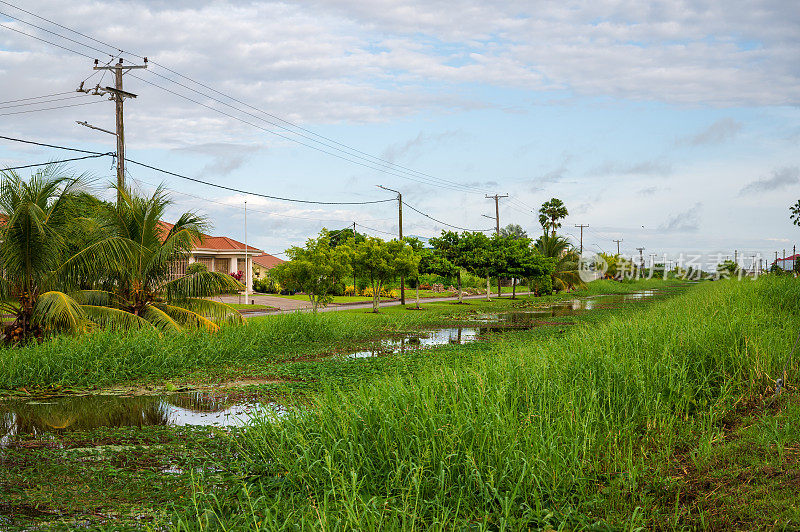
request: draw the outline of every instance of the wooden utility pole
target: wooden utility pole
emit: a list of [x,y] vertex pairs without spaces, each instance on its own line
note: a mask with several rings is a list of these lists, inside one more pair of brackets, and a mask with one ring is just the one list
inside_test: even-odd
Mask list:
[[622,239],[614,239],[616,240],[611,240],[617,243],[617,255],[620,255],[620,243],[624,240]]
[[110,100],[115,101],[116,136],[117,146],[117,201],[120,202],[122,193],[125,187],[125,146],[123,102],[125,98],[136,98],[135,94],[123,90],[123,74],[133,69],[140,69],[147,68],[147,59],[145,56],[143,65],[123,65],[123,59],[119,58],[117,64],[100,66],[99,61],[95,60],[94,70],[106,70],[115,72],[115,87],[100,87],[99,83],[94,89],[83,89],[83,82],[77,91],[100,95],[111,94]]
[[[397,193],[398,205],[398,224],[399,240],[402,241],[403,239],[403,232],[402,209],[402,194],[398,191],[385,187],[379,184],[378,187],[383,189],[389,191]],[[404,276],[401,275],[401,305],[406,305],[405,296]]]
[[[499,205],[499,199],[508,197],[508,194],[501,195],[497,194],[493,195],[488,195],[488,194],[484,196],[488,199],[494,199],[495,203],[496,211],[495,219],[496,223],[496,233],[499,237],[500,233]],[[501,297],[501,285],[500,278],[499,275],[497,279],[498,285],[498,297]],[[488,293],[488,286],[487,288],[487,295]]]
[[640,248],[635,248],[639,251],[640,255],[640,261],[639,276],[641,276],[641,270],[642,270],[644,266],[643,257],[643,251],[646,249],[643,247],[638,247]]
[[583,249],[582,240],[583,234],[583,230],[585,227],[588,228],[590,224],[575,224],[575,227],[579,227],[580,229],[580,253],[582,256]]

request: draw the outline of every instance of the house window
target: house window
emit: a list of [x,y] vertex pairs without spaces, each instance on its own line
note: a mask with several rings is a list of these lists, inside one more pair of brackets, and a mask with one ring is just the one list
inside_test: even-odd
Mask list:
[[171,264],[169,273],[171,279],[177,279],[182,277],[186,275],[186,271],[188,267],[188,257],[183,257],[185,258],[178,259]]
[[207,270],[212,271],[212,266],[213,258],[211,257],[197,257],[196,262],[201,264],[205,266]]
[[246,259],[240,258],[238,259],[237,260],[237,271],[246,272],[247,267],[247,263]]
[[215,271],[223,273],[230,273],[230,258],[216,258],[214,262],[215,262]]

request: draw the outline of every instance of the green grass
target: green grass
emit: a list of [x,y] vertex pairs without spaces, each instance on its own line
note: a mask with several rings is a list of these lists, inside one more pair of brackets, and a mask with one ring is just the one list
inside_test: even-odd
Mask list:
[[276,310],[276,308],[268,305],[254,304],[228,304],[232,307],[237,310],[265,311]]
[[[96,389],[136,381],[148,382],[178,378],[203,369],[240,366],[251,363],[266,363],[336,351],[357,343],[399,332],[452,323],[457,316],[479,311],[507,308],[518,303],[505,299],[487,303],[480,300],[470,300],[469,304],[433,303],[424,305],[425,311],[411,312],[400,306],[388,307],[375,314],[359,309],[320,314],[298,313],[249,318],[243,326],[225,326],[217,333],[197,331],[174,334],[159,334],[151,331],[124,333],[105,331],[81,337],[58,337],[24,347],[0,349],[0,390],[59,386],[64,387]],[[588,290],[539,298],[519,299],[539,303],[609,291],[611,287],[597,281]],[[630,291],[651,286],[645,282],[640,284],[617,284],[616,291]]]
[[[331,386],[313,402],[313,407],[278,419],[264,420],[237,439],[236,467],[241,480],[225,494],[199,484],[193,498],[200,509],[177,519],[176,528],[216,528],[409,530],[569,528],[668,528],[709,523],[701,507],[681,506],[679,497],[669,500],[675,485],[673,459],[688,452],[712,458],[726,420],[737,406],[772,388],[800,325],[800,285],[793,279],[764,278],[758,281],[703,283],[684,294],[636,312],[627,312],[533,342],[522,332],[486,345],[482,355],[437,365],[436,359],[412,375],[400,373],[345,390]],[[796,447],[796,435],[779,422],[769,444]],[[774,526],[800,526],[795,512],[788,510],[776,515]],[[789,365],[789,382],[794,382],[798,362]],[[619,290],[616,285],[603,282],[594,289]],[[797,496],[779,495],[797,506]]]

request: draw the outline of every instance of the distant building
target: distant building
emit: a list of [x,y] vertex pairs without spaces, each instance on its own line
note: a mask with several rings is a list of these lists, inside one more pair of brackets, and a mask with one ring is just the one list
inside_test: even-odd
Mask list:
[[773,264],[777,264],[777,266],[783,270],[788,271],[793,270],[796,262],[800,261],[800,254],[796,254],[783,258],[779,258],[775,261],[773,261]]
[[285,261],[272,255],[265,253],[252,257],[254,275],[257,279],[262,277],[265,273],[276,266],[285,262]]
[[[225,273],[232,273],[243,272],[242,282],[252,287],[253,258],[265,253],[261,250],[224,236],[212,236],[203,234],[201,241],[196,243],[188,256],[175,262],[171,273],[173,278],[183,277],[189,265],[196,262],[205,265],[208,270]],[[165,222],[160,222],[168,232],[174,225]]]

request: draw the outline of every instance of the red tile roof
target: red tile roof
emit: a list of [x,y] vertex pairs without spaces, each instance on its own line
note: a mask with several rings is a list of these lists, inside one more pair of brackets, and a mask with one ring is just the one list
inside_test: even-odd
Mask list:
[[[203,234],[202,241],[196,244],[195,249],[201,250],[220,251],[245,251],[245,244],[231,238],[222,236],[214,236]],[[174,225],[167,222],[160,222],[165,233],[172,229]],[[252,253],[263,253],[263,251],[248,245],[246,249]]]
[[253,263],[263,267],[267,269],[270,269],[280,264],[285,262],[285,261],[272,255],[265,253],[255,256],[252,259]]

